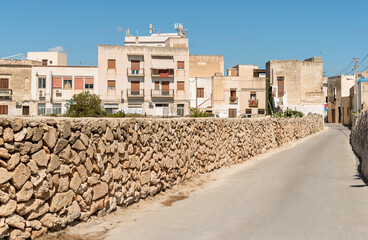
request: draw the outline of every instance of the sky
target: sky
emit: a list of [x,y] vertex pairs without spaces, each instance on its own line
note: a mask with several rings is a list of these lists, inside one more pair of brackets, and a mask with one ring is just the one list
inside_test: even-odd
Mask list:
[[368,65],[368,57],[362,62],[368,52],[368,0],[277,0],[248,1],[190,0],[181,1],[151,0],[130,1],[106,0],[99,1],[91,0],[65,0],[61,1],[27,0],[15,0],[11,1],[1,1],[0,44],[0,58],[33,51],[65,51],[68,55],[68,65],[89,65],[96,66],[98,58],[97,52],[98,44],[123,45],[125,30],[129,27],[131,35],[149,35],[149,24],[152,23],[156,32],[175,32],[174,23],[182,23],[187,30],[190,54],[201,55],[225,55],[225,68],[239,64],[252,64],[264,69],[266,61],[273,60],[304,59],[315,56],[323,57],[325,75],[330,76],[340,73],[349,73],[353,69],[349,65],[354,57],[359,58],[359,71],[363,71]]

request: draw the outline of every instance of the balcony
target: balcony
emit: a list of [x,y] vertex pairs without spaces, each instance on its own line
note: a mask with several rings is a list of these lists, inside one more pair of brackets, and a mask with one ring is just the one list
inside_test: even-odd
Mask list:
[[172,89],[164,91],[165,90],[157,90],[151,89],[151,97],[154,98],[174,98],[174,90]]
[[138,70],[133,70],[130,68],[128,68],[127,71],[127,75],[130,77],[144,77],[144,70],[145,69],[141,68]]
[[144,89],[136,90],[127,89],[127,97],[130,98],[144,98]]
[[151,68],[151,77],[164,78],[170,78],[174,77],[174,69],[161,69]]
[[258,107],[258,100],[248,100],[249,107]]
[[12,97],[12,89],[0,89],[0,98],[5,99],[11,99]]
[[238,104],[238,97],[229,97],[229,103],[232,104]]

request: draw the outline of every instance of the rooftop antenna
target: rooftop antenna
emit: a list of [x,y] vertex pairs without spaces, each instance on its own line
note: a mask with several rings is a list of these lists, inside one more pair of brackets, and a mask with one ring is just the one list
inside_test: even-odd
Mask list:
[[176,23],[175,22],[174,27],[177,31],[178,35],[181,37],[185,37],[185,34],[187,30],[185,29],[181,23]]
[[150,26],[150,35],[152,35],[154,30],[153,26],[152,25],[151,23]]
[[21,53],[19,54],[14,55],[1,58],[2,59],[7,59],[22,60],[26,60],[27,58],[27,54]]
[[132,36],[130,34],[130,29],[128,27],[126,30],[126,36],[128,37]]
[[137,36],[139,36],[139,34],[138,30],[136,30]]

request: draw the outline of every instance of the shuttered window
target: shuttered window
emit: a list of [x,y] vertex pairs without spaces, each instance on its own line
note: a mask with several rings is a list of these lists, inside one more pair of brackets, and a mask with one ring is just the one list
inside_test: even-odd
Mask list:
[[185,91],[184,90],[184,81],[178,81],[177,84],[177,90]]
[[159,90],[160,88],[160,82],[159,81],[155,81],[155,90]]
[[74,89],[78,90],[82,90],[84,88],[83,85],[83,78],[75,78],[74,81]]
[[284,77],[277,77],[278,87],[278,97],[283,97],[284,95]]
[[108,59],[108,69],[115,69],[116,67],[116,60],[114,59]]
[[9,87],[9,79],[3,78],[4,79],[0,79],[0,88],[3,89],[8,89]]
[[62,86],[62,78],[55,77],[57,78],[53,78],[53,85],[52,83],[53,88],[61,88]]
[[229,109],[228,112],[228,117],[231,118],[236,118],[237,116],[237,109]]
[[116,85],[116,81],[114,80],[108,80],[108,90],[115,90]]
[[140,61],[138,60],[132,60],[131,63],[131,70],[140,70]]
[[184,61],[177,61],[177,69],[184,69]]
[[160,84],[163,84],[161,85],[162,89],[161,87],[162,91],[168,92],[169,90],[169,82],[168,81],[164,81]]
[[140,91],[140,82],[138,81],[132,81],[131,84],[131,91],[138,92]]
[[3,115],[7,115],[8,113],[8,106],[6,105],[0,105],[0,114]]
[[204,88],[197,88],[197,98],[204,98]]

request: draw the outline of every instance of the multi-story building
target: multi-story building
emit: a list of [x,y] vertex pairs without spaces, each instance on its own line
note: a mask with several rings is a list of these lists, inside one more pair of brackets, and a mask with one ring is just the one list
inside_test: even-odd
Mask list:
[[183,28],[178,28],[178,33],[172,34],[153,34],[152,31],[150,36],[134,37],[128,34],[125,39],[125,45],[99,45],[98,50],[98,63],[99,93],[107,112],[114,112],[120,109],[130,113],[137,113],[160,116],[166,116],[187,115],[189,106],[189,55],[188,42]]
[[[353,75],[340,75],[338,76],[328,77],[328,87],[327,91],[328,109],[328,123],[334,123],[345,122],[346,117],[341,116],[349,116],[351,111],[349,107],[346,99],[343,100],[344,97],[349,99],[350,93],[350,88],[354,86],[355,79]],[[342,105],[344,101],[344,108]]]
[[313,57],[303,61],[297,60],[272,60],[266,63],[266,71],[268,84],[272,87],[272,93],[275,106],[282,109],[291,108],[302,112],[307,115],[309,112],[323,114],[324,110],[324,102],[325,102],[323,90],[323,63],[321,57]]
[[33,103],[31,97],[31,74],[33,66],[37,66],[42,64],[42,62],[30,60],[2,59],[0,59],[0,115],[30,115],[33,107]]
[[221,73],[217,74],[213,77],[213,112],[216,116],[223,117],[229,117],[231,118],[236,117],[242,114],[247,114],[248,116],[257,115],[264,115],[266,107],[266,78],[264,69],[258,69],[258,66],[250,65],[238,65],[227,70],[227,76],[223,76]]
[[216,73],[224,75],[224,56],[218,55],[190,55],[189,58],[190,61],[189,66],[189,82],[190,102],[190,106],[212,114],[212,102],[213,87],[212,78]]
[[31,115],[55,114],[65,114],[67,110],[67,102],[74,96],[72,95],[86,91],[98,94],[98,86],[97,82],[98,72],[98,68],[91,66],[36,66],[32,68],[31,98],[36,105],[34,109],[32,110]]

